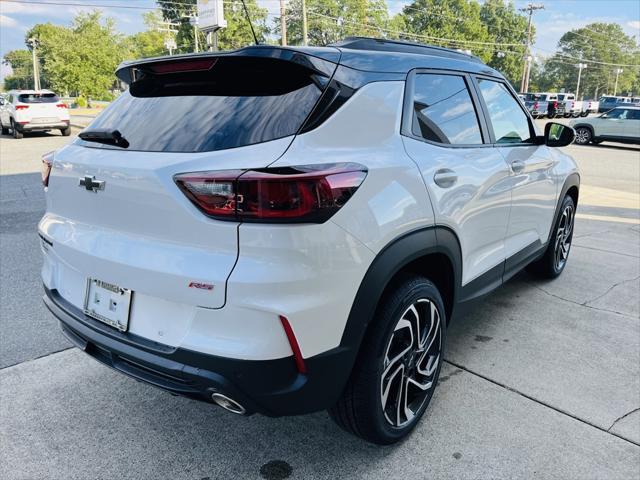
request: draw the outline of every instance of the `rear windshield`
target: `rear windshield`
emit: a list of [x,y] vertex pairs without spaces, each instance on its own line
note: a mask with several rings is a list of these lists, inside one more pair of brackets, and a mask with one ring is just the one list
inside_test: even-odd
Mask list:
[[[184,67],[173,69],[148,67],[148,71],[136,73],[137,80],[86,129],[117,129],[129,144],[128,150],[163,152],[199,152],[221,150],[264,142],[292,135],[298,131],[321,95],[323,79],[317,78],[311,70],[294,63],[275,59],[236,57],[209,58],[210,64],[203,68],[202,61],[190,71],[184,71]],[[119,148],[111,146],[76,140],[83,145],[102,148]]]
[[617,102],[617,98],[615,97],[601,97],[600,102],[605,103],[612,103]]
[[22,103],[32,104],[43,103],[56,103],[60,100],[55,94],[51,93],[43,93],[41,94],[35,93],[31,94],[18,94],[18,101]]

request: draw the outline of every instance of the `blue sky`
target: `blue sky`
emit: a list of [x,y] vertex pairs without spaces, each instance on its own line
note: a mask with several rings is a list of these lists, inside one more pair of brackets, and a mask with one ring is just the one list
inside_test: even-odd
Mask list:
[[[561,35],[568,30],[597,21],[620,23],[626,32],[640,39],[640,0],[539,0],[534,3],[544,3],[545,10],[535,12],[534,21],[538,32],[535,45],[534,53],[545,56],[553,52]],[[60,24],[68,24],[76,12],[84,10],[93,10],[93,7],[66,5],[52,5],[16,3],[5,0],[0,0],[0,54],[19,48],[24,48],[24,36],[26,31],[36,23],[50,22]],[[142,14],[156,5],[154,0],[38,0],[44,2],[77,3],[107,5],[100,8],[105,14],[115,19],[118,30],[125,33],[133,33],[144,29]],[[257,0],[275,16],[279,11],[279,0]],[[405,0],[387,0],[391,14],[396,13],[409,2]],[[529,0],[515,0],[516,7],[521,7],[527,4]],[[139,8],[117,8],[118,5],[134,6]]]

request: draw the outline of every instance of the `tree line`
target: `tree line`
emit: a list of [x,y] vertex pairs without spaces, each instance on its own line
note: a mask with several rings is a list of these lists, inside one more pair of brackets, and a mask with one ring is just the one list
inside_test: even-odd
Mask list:
[[[349,36],[367,36],[409,40],[469,51],[504,74],[517,90],[522,75],[527,39],[527,18],[516,9],[513,3],[502,0],[486,0],[481,4],[476,0],[414,0],[395,15],[390,15],[385,0],[306,0],[309,45],[325,45]],[[175,43],[174,54],[194,51],[196,34],[201,46],[207,41],[201,32],[196,33],[188,20],[194,13],[196,0],[157,0],[158,10],[144,14],[145,31],[132,35],[124,35],[116,31],[113,20],[97,12],[77,14],[70,25],[38,24],[26,33],[25,39],[37,38],[42,86],[63,94],[109,100],[118,88],[113,72],[122,60],[169,54],[166,43],[169,35]],[[613,23],[595,23],[564,33],[555,50],[533,60],[530,91],[575,90],[578,74],[577,63],[589,65],[582,71],[580,91],[588,98],[613,92],[616,76],[618,92],[640,94],[640,50],[634,38],[625,34],[621,26]],[[227,0],[224,5],[228,27],[218,33],[218,47],[223,50],[236,49],[254,43],[251,28],[240,0]],[[280,44],[282,35],[280,17],[271,15],[254,0],[245,0],[259,43]],[[4,89],[31,88],[33,84],[32,56],[29,48],[7,52],[3,61],[11,65],[13,74],[5,78]],[[302,0],[290,0],[286,10],[287,41],[288,45],[301,45],[303,41]],[[532,43],[536,35],[535,26],[532,30]]]

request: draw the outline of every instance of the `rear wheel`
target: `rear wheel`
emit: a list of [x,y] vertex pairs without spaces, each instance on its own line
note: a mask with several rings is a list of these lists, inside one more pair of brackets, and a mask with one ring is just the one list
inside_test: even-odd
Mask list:
[[60,130],[63,137],[64,136],[70,136],[71,132],[71,127],[67,127],[65,128]]
[[589,143],[592,139],[592,134],[590,129],[586,127],[577,127],[576,132],[575,143],[581,145],[585,145]]
[[3,124],[2,123],[0,119],[0,126],[1,134],[4,135],[8,135],[9,133],[9,129]]
[[390,444],[401,440],[415,427],[429,404],[438,381],[442,360],[446,328],[445,311],[440,293],[433,283],[423,277],[410,277],[400,283],[396,289],[383,300],[366,338],[350,379],[340,400],[329,411],[332,418],[341,428],[366,440],[378,444]]
[[11,121],[11,128],[14,140],[15,139],[22,139],[23,137],[23,132],[19,131],[16,126],[15,122],[12,118]]
[[560,210],[560,214],[554,227],[554,232],[550,240],[546,251],[542,258],[526,267],[528,271],[544,278],[555,278],[561,274],[566,265],[570,251],[573,233],[576,207],[572,198],[568,194],[564,199]]

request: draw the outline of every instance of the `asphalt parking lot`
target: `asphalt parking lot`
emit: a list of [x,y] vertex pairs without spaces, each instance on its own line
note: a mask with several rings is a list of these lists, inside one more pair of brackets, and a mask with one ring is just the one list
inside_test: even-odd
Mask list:
[[70,141],[56,133],[13,139],[4,135],[0,140],[0,463],[4,479],[135,479],[294,478],[502,478],[629,479],[640,477],[640,147],[611,144],[566,147],[580,165],[583,176],[573,248],[565,273],[555,281],[538,281],[524,272],[481,302],[474,313],[453,324],[448,335],[446,359],[439,386],[426,417],[407,441],[392,447],[374,447],[344,433],[323,413],[293,418],[237,417],[210,405],[173,396],[115,373],[70,346],[41,302],[40,253],[35,227],[45,208],[39,173],[41,155]]

